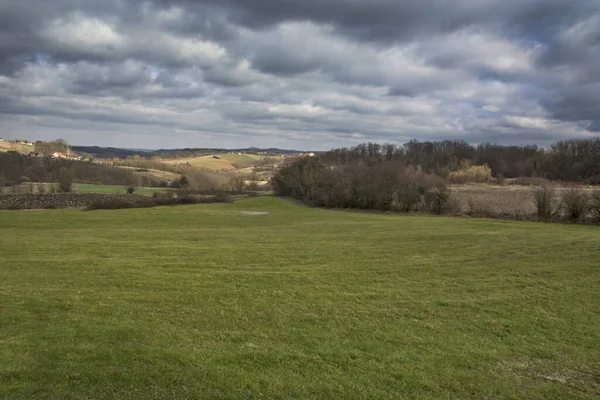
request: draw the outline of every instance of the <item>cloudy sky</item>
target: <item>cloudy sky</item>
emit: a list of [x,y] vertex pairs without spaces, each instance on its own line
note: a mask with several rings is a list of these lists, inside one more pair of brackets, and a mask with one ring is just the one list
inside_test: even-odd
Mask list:
[[486,141],[509,144],[532,143],[544,146],[555,140],[600,135],[600,0],[146,0],[0,0],[0,137],[49,140],[61,137],[74,144],[145,148],[262,146],[320,150],[371,141],[403,143],[411,139],[432,140],[459,138],[475,143]]

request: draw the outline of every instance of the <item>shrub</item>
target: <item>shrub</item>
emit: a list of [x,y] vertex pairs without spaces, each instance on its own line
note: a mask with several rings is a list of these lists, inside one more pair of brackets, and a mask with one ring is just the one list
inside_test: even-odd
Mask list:
[[257,181],[252,181],[247,185],[247,189],[252,191],[256,191],[260,189],[260,188]]
[[589,199],[587,194],[580,188],[575,187],[571,187],[565,191],[562,197],[562,205],[568,219],[573,222],[577,222],[587,213],[589,205]]
[[223,192],[219,193],[214,196],[215,201],[219,203],[227,203],[231,202],[231,200],[227,194]]
[[448,175],[448,180],[453,183],[486,183],[492,181],[492,170],[486,165],[477,165],[471,166],[465,165],[460,169],[456,171],[452,172]]
[[60,192],[67,193],[72,191],[73,185],[73,175],[71,171],[64,167],[62,167],[59,171],[59,188]]
[[128,187],[127,189],[127,193],[131,195],[132,194],[135,192],[135,188],[133,187]]
[[181,178],[179,180],[179,184],[181,188],[187,188],[189,186],[189,182],[186,176],[181,176]]
[[593,192],[590,196],[589,207],[592,217],[595,221],[595,222],[600,223],[600,190]]
[[235,175],[230,178],[230,183],[229,181],[231,191],[240,193],[244,191],[245,184],[245,180],[243,176],[237,175]]
[[533,193],[538,217],[543,220],[547,220],[555,216],[559,211],[555,197],[555,190],[554,186],[550,185],[544,185],[534,189]]
[[211,197],[196,197],[192,196],[176,197],[171,197],[167,195],[159,196],[153,197],[137,197],[133,196],[129,199],[117,198],[111,198],[101,199],[89,205],[85,210],[112,209],[145,208],[160,206],[169,206],[191,204],[214,203],[230,202],[228,198],[219,195]]
[[426,200],[428,205],[428,209],[432,212],[439,215],[443,214],[446,210],[449,205],[450,199],[450,193],[447,187],[443,184],[439,184],[434,188],[430,190],[426,194]]

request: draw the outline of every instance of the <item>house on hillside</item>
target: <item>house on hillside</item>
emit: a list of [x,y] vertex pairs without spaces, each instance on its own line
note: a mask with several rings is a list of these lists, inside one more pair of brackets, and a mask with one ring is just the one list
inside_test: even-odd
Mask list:
[[38,152],[30,152],[28,155],[28,157],[33,158],[41,157],[41,154]]
[[83,158],[82,157],[74,153],[69,152],[68,156],[61,152],[55,152],[51,154],[52,159],[63,159],[76,160],[80,160]]

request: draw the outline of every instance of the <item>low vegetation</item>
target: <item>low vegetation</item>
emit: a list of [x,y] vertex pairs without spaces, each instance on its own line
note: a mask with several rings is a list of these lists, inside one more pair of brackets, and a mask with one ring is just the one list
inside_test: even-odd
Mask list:
[[489,183],[493,181],[492,174],[492,170],[486,165],[469,165],[467,164],[456,171],[450,172],[448,176],[448,181],[452,183],[458,184],[471,183]]
[[51,193],[47,194],[18,194],[4,195],[0,196],[0,210],[24,210],[47,209],[83,209],[93,204],[102,202],[113,201],[117,202],[123,200],[128,201],[132,201],[132,196],[115,194],[79,193]]
[[[536,224],[494,220],[340,212],[304,207],[276,198],[261,197],[233,203],[128,210],[0,212],[0,283],[0,310],[0,399],[90,399],[323,398],[590,399],[600,397],[600,308],[600,272],[596,266],[600,235],[597,227],[563,224]],[[265,215],[241,212],[270,212]]]
[[[506,179],[493,177],[491,168],[486,165],[473,165],[463,159],[457,170],[447,173],[437,171],[447,179],[439,175],[425,172],[420,164],[415,165],[405,163],[416,143],[412,142],[401,149],[392,145],[382,146],[370,143],[347,149],[336,149],[321,156],[300,158],[277,171],[271,183],[277,194],[294,198],[314,206],[332,208],[350,208],[405,212],[432,212],[437,214],[464,215],[483,217],[549,221],[598,222],[597,209],[593,207],[594,201],[600,195],[580,185],[556,185],[544,178],[532,177]],[[529,186],[517,185],[520,181]],[[447,182],[453,184],[449,189]],[[504,185],[492,185],[499,182]]]
[[137,208],[148,208],[152,207],[196,204],[219,203],[225,203],[230,201],[229,197],[223,194],[219,194],[214,196],[206,196],[182,195],[181,192],[178,196],[166,195],[155,195],[151,197],[136,197],[132,196],[128,198],[119,197],[115,198],[108,197],[106,198],[100,198],[86,207],[86,210],[118,209]]

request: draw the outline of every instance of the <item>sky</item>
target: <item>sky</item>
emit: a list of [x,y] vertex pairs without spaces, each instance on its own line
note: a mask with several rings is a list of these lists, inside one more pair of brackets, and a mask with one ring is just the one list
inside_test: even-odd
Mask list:
[[370,142],[402,144],[411,139],[426,140],[462,139],[471,143],[530,144],[546,146],[557,140],[600,136],[600,0],[241,0],[0,0],[0,137],[39,140],[64,139],[73,144],[152,149],[192,147],[270,147],[321,150]]

